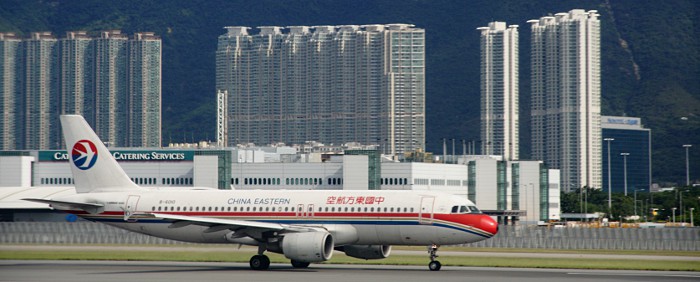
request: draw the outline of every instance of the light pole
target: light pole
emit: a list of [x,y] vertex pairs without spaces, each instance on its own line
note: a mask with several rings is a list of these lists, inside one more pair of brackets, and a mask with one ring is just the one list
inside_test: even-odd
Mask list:
[[619,155],[623,156],[624,178],[624,195],[626,196],[628,195],[627,190],[627,157],[631,154],[629,153],[624,152]]
[[686,154],[686,186],[690,186],[689,175],[689,148],[693,146],[690,144],[684,144],[683,147],[685,148]]
[[634,192],[634,214],[636,217],[637,213],[637,190],[639,189],[635,189]]
[[608,207],[608,217],[612,216],[611,215],[611,168],[610,147],[610,142],[616,140],[613,138],[603,138],[605,139],[603,140],[608,142],[607,150],[608,156]]
[[673,207],[672,210],[672,222],[675,223],[675,215],[676,207]]
[[694,227],[693,214],[694,208],[690,208],[689,211],[690,209],[690,223],[691,227]]
[[535,194],[534,183],[529,183],[531,187],[532,191],[533,207],[533,220],[536,224],[537,222],[537,209],[538,205],[536,203],[535,198]]
[[683,223],[684,221],[685,223],[685,218],[682,216],[684,215],[683,202],[682,193],[685,192],[689,192],[689,190],[681,190],[679,194],[680,198],[679,196],[680,207],[679,216]]
[[587,186],[583,186],[582,188],[584,192],[584,198],[583,196],[584,202],[584,214],[585,220],[587,223],[587,206],[588,188]]
[[451,162],[449,163],[456,163],[455,160],[455,138],[450,139],[452,140],[452,151]]

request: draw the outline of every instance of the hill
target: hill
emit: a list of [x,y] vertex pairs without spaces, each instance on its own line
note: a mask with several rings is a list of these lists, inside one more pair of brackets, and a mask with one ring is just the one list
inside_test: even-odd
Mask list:
[[[693,160],[700,160],[700,58],[698,14],[700,1],[686,0],[659,1],[611,0],[586,1],[534,0],[469,1],[421,0],[404,1],[370,0],[348,1],[331,0],[185,1],[95,1],[0,0],[0,32],[17,32],[24,35],[34,31],[51,31],[60,36],[67,30],[97,31],[107,29],[120,29],[130,34],[139,31],[154,31],[163,38],[163,142],[180,142],[215,138],[215,74],[214,55],[218,36],[224,33],[223,26],[239,25],[253,27],[265,25],[325,25],[385,23],[410,23],[426,29],[427,45],[427,131],[428,151],[440,152],[442,138],[479,140],[479,34],[475,29],[495,20],[520,25],[521,89],[521,154],[525,159],[529,154],[529,29],[526,20],[577,8],[600,11],[602,24],[602,103],[604,115],[642,116],[644,126],[652,129],[654,182],[685,182],[684,144],[696,144],[691,150]],[[692,164],[691,178],[700,179],[700,165]]]

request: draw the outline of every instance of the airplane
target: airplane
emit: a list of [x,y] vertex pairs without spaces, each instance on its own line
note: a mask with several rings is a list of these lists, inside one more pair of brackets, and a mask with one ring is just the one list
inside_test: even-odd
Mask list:
[[295,268],[307,268],[310,264],[330,260],[334,251],[340,251],[351,257],[362,259],[383,259],[390,255],[392,245],[428,246],[430,261],[428,265],[431,271],[441,270],[441,263],[436,259],[439,245],[465,244],[487,239],[497,234],[499,226],[491,217],[480,212],[476,205],[464,197],[433,191],[343,190],[281,190],[273,191],[245,190],[214,190],[207,188],[168,191],[147,189],[132,182],[82,116],[63,114],[60,118],[66,145],[70,153],[70,165],[77,193],[44,199],[28,198],[23,200],[48,204],[54,209],[74,214],[85,219],[148,235],[174,240],[197,243],[227,243],[257,246],[257,254],[251,257],[249,263],[252,270],[267,270],[271,263],[265,251],[283,254]]

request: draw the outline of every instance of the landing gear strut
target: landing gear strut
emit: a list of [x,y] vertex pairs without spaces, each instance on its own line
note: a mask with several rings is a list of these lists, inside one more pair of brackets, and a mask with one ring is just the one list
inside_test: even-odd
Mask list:
[[435,259],[438,257],[437,252],[439,246],[434,244],[428,247],[428,252],[430,256],[430,260],[431,260],[428,266],[429,266],[430,271],[439,271],[441,268],[441,263]]
[[253,270],[265,270],[269,269],[270,263],[270,262],[269,258],[265,255],[263,253],[266,249],[266,245],[261,245],[259,246],[258,247],[258,254],[251,257],[250,262],[249,260],[250,268]]

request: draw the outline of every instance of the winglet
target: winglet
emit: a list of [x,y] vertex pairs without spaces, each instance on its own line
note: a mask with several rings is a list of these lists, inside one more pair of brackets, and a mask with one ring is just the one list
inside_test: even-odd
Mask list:
[[76,115],[61,115],[60,119],[68,153],[70,157],[70,165],[74,180],[77,193],[123,191],[141,189],[140,187],[131,181],[96,134],[82,116]]

